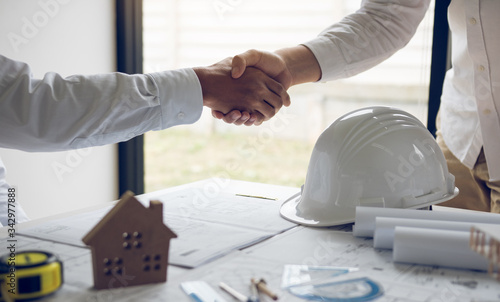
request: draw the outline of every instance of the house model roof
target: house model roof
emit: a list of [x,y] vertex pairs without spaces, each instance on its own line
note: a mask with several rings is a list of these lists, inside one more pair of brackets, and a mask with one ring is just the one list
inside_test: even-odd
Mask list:
[[127,220],[127,224],[141,224],[153,223],[158,229],[155,231],[168,238],[176,238],[177,236],[174,232],[163,223],[163,204],[159,201],[154,200],[150,202],[150,207],[146,208],[142,203],[137,200],[131,191],[127,191],[121,196],[120,200],[102,219],[89,233],[82,238],[82,241],[88,245],[92,245],[96,238],[104,236],[106,232],[103,232],[103,228],[112,224],[114,220]]
[[[163,204],[158,201],[150,201],[150,206],[146,207],[134,197],[133,193],[129,191],[122,195],[120,200],[87,235],[82,238],[83,242],[91,247],[94,271],[94,284],[97,289],[108,288],[113,280],[126,280],[126,284],[121,285],[125,286],[161,282],[165,282],[168,263],[169,240],[178,236],[172,230],[163,223]],[[133,276],[130,280],[122,277]]]

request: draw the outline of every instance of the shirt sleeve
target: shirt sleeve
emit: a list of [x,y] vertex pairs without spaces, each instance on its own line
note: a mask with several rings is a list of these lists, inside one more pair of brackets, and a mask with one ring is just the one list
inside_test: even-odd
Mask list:
[[55,151],[103,145],[125,141],[151,130],[160,130],[176,125],[193,123],[199,119],[202,111],[202,91],[198,78],[192,69],[183,69],[146,74],[129,75],[120,73],[115,73],[92,75],[74,75],[65,78],[54,72],[46,73],[42,80],[33,78],[29,66],[25,63],[14,61],[0,55],[0,147],[18,149],[26,151]]
[[313,52],[320,65],[322,73],[321,80],[326,81],[349,77],[366,70],[382,62],[407,44],[413,35],[424,16],[429,6],[429,0],[364,0],[359,10],[327,28],[314,39],[303,44]]

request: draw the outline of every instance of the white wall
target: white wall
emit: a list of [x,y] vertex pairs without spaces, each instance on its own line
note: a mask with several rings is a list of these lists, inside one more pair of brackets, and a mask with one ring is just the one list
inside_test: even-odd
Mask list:
[[[64,75],[110,72],[115,70],[115,9],[113,0],[39,0],[35,1],[21,0],[0,0],[0,53],[10,58],[26,62],[31,66],[34,76],[42,77],[45,72],[54,71]],[[101,147],[64,152],[48,153],[30,153],[14,150],[0,149],[0,156],[7,167],[7,179],[10,184],[17,187],[18,199],[30,218],[34,219],[79,208],[98,203],[111,201],[117,198],[117,157],[116,146]]]

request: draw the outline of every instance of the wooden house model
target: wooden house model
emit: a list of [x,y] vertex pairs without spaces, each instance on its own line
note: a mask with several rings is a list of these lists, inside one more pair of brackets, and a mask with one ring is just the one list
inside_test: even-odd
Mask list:
[[133,193],[129,191],[122,195],[120,200],[82,240],[86,244],[91,247],[92,252],[94,285],[96,289],[100,289],[122,287],[160,282],[165,282],[167,278],[167,271],[170,239],[178,236],[163,223],[163,204],[158,201],[151,201],[149,208],[145,207],[135,198]]

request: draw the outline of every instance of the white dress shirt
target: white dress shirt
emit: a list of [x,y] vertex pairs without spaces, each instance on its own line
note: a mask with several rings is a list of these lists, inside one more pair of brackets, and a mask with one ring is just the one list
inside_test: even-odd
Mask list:
[[500,0],[453,0],[448,9],[450,27],[452,35],[452,68],[446,74],[441,101],[441,129],[444,140],[450,150],[469,168],[473,167],[482,148],[484,149],[490,180],[495,181],[500,180],[500,121],[499,117],[500,101],[500,17]]
[[[12,60],[0,55],[0,147],[17,149],[27,151],[57,151],[109,144],[125,141],[151,130],[160,130],[176,125],[192,123],[198,120],[202,111],[202,91],[198,78],[192,69],[183,69],[139,75],[129,75],[118,73],[91,75],[76,75],[64,78],[55,73],[47,73],[42,80],[33,78],[29,66],[24,63]],[[0,223],[6,225],[7,199],[5,193],[9,186],[5,181],[5,169],[0,159]],[[18,211],[17,222],[25,220],[24,212]]]
[[[499,98],[500,88],[500,42],[498,35],[500,28],[500,0],[452,0],[448,12],[448,18],[452,35],[452,67],[446,74],[440,108],[442,136],[450,151],[469,168],[473,167],[482,148],[484,149],[491,181],[500,180],[500,121],[499,117],[500,102]],[[389,1],[365,0],[358,11],[326,29],[315,39],[304,44],[314,53],[321,67],[323,81],[348,77],[366,70],[381,62],[408,43],[425,14],[430,0],[393,0]]]

